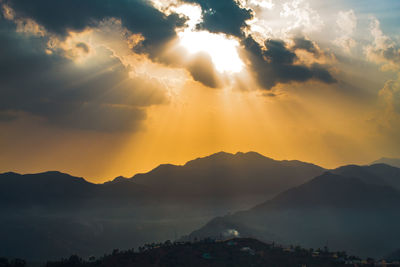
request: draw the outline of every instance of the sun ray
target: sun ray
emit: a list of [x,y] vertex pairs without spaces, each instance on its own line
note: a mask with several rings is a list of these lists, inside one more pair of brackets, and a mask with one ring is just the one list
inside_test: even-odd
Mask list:
[[238,53],[239,43],[235,38],[222,34],[211,33],[204,30],[200,31],[196,29],[196,25],[202,21],[201,8],[196,5],[191,5],[185,4],[176,8],[174,11],[180,14],[182,14],[188,17],[187,27],[179,32],[178,35],[180,40],[179,44],[187,50],[191,54],[195,54],[201,52],[205,52],[209,54],[214,65],[217,71],[221,73],[238,73],[243,69],[244,65]]

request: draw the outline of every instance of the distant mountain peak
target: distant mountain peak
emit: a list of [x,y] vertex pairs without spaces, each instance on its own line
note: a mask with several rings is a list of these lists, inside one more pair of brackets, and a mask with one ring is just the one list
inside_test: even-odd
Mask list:
[[43,177],[44,176],[49,177],[47,176],[64,177],[70,177],[76,179],[85,179],[82,177],[76,177],[71,175],[67,173],[65,173],[58,171],[54,171],[48,171],[36,173],[32,173],[22,174],[14,172],[9,172],[1,173],[0,175],[3,176],[39,176]]
[[275,162],[275,160],[269,157],[267,157],[257,152],[251,151],[247,152],[238,152],[234,155],[236,156],[249,158],[254,159],[260,158],[258,159],[265,159],[263,160],[267,159],[274,160]]
[[82,181],[89,183],[83,177],[79,177],[71,175],[67,173],[65,173],[58,171],[48,171],[44,172],[35,174],[28,174],[34,176],[51,177],[54,179],[55,178],[70,179]]
[[55,175],[59,174],[66,175],[70,175],[59,171],[51,170],[53,171],[47,171],[40,173],[43,174],[51,174]]
[[333,173],[348,177],[352,177],[357,178],[368,184],[383,185],[390,186],[400,190],[400,169],[387,164],[381,163],[377,163],[372,165],[366,166],[348,165],[340,167],[332,171]]
[[20,174],[15,172],[9,171],[11,172],[0,173],[0,176],[5,176],[18,175],[22,175]]
[[267,158],[269,158],[257,152],[252,151],[244,152],[239,151],[235,153],[235,154],[223,151],[220,151],[204,157],[196,158],[198,159],[215,158],[228,157],[226,158],[239,157],[254,157]]
[[260,157],[267,158],[267,157],[259,153],[254,151],[242,152],[240,152],[240,151],[235,154],[236,155],[241,156],[239,155],[250,156],[255,156]]
[[394,167],[400,168],[400,158],[395,158],[383,157],[379,159],[370,163],[370,165],[383,163]]
[[199,158],[189,161],[183,165],[174,165],[168,164],[160,165],[148,173],[138,174],[132,178],[135,183],[148,186],[160,192],[176,196],[223,197],[236,198],[236,197],[253,196],[267,198],[291,187],[299,185],[322,173],[324,169],[316,165],[298,161],[281,161],[272,159],[252,151],[250,152],[240,152],[234,153],[220,152],[204,157]]
[[104,182],[104,184],[112,184],[124,182],[131,181],[131,178],[128,178],[123,176],[119,176],[113,179],[114,180]]
[[236,152],[235,154],[222,151],[215,153],[208,156],[196,158],[196,159],[189,161],[184,165],[187,166],[191,166],[196,164],[200,162],[214,162],[214,163],[227,161],[234,160],[251,160],[255,161],[260,160],[264,160],[276,161],[273,159],[265,156],[259,153],[251,151],[247,152]]
[[115,178],[114,177],[113,181],[122,181],[128,179],[130,178],[128,178],[123,176],[119,176]]
[[202,160],[209,160],[224,159],[228,159],[234,157],[234,154],[222,151],[220,151],[207,156],[201,157],[199,157],[195,159],[189,161],[184,165],[191,164],[189,163],[197,161]]

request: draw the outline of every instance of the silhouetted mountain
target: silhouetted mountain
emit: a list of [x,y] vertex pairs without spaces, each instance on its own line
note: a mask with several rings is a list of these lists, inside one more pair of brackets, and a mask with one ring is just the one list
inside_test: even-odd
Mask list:
[[[343,249],[353,254],[364,256],[382,256],[397,248],[400,237],[400,215],[398,211],[400,204],[400,192],[392,187],[366,183],[357,178],[338,175],[327,172],[322,175],[300,186],[288,190],[278,195],[274,198],[246,211],[238,212],[232,215],[216,218],[200,229],[194,232],[186,238],[190,239],[221,235],[222,231],[233,229],[239,232],[241,236],[257,237],[267,241],[274,240],[284,244],[298,244],[305,247],[321,247],[328,246],[334,249]],[[357,166],[353,167],[359,170]]]
[[[322,173],[324,169],[315,165],[298,161],[276,161],[254,152],[232,154],[222,152],[206,157],[190,161],[183,166],[179,166],[167,164],[161,165],[148,173],[136,175],[132,178],[118,177],[112,181],[101,184],[93,184],[80,177],[75,177],[59,172],[49,172],[23,175],[15,173],[8,173],[0,174],[0,206],[12,208],[18,205],[28,207],[66,205],[92,201],[130,199],[157,198],[161,199],[170,198],[181,201],[195,198],[200,201],[213,201],[215,206],[217,200],[241,203],[248,206],[253,205],[291,187],[299,185],[313,177]],[[242,208],[233,203],[232,209]]]
[[314,165],[297,161],[276,161],[253,152],[232,154],[222,152],[207,157],[194,160],[182,166],[162,165],[146,174],[136,175],[132,178],[117,177],[113,181],[102,184],[93,184],[80,178],[57,172],[22,175],[14,173],[0,174],[0,235],[5,242],[0,242],[0,255],[31,259],[52,259],[76,253],[83,255],[97,255],[116,247],[123,249],[137,246],[143,243],[177,238],[180,235],[189,233],[203,225],[212,218],[255,205],[286,189],[300,184],[323,172],[322,168]]
[[389,158],[383,157],[371,163],[371,165],[373,164],[377,164],[381,163],[389,165],[395,167],[400,168],[400,159],[396,158]]
[[340,167],[331,172],[349,177],[353,177],[358,178],[364,182],[371,184],[392,186],[393,187],[400,190],[400,169],[386,164],[376,164],[368,166],[361,166],[351,165]]
[[135,175],[132,180],[139,184],[146,185],[160,192],[174,196],[206,197],[216,198],[252,196],[272,196],[291,187],[299,185],[320,174],[324,171],[321,167],[311,164],[298,161],[277,161],[254,152],[230,154],[231,153],[220,152],[207,157],[201,158],[187,162],[184,166],[177,166],[168,164],[160,166],[148,173]]
[[0,175],[0,207],[5,208],[14,208],[18,206],[52,205],[56,203],[65,204],[65,201],[78,199],[92,191],[95,186],[81,178],[71,176],[63,173],[53,171],[43,173],[22,175],[10,172],[6,173]]
[[23,175],[9,172],[9,173],[0,174],[0,208],[5,209],[30,208],[34,207],[63,209],[70,208],[76,208],[76,205],[81,205],[93,201],[105,201],[115,199],[142,199],[148,193],[143,186],[130,182],[126,184],[108,184],[100,185],[91,183],[82,178],[73,176],[59,172],[53,171],[43,173]]
[[105,182],[104,184],[110,184],[122,182],[128,181],[131,179],[123,176],[119,176],[110,181]]
[[[148,208],[156,205],[161,202],[142,186],[132,182],[102,185],[90,183],[80,178],[57,172],[48,172],[44,173],[23,175],[13,173],[0,174],[0,256],[5,256],[38,260],[48,258],[55,258],[78,252],[85,255],[98,253],[111,249],[115,243],[122,247],[131,246],[133,236],[139,242],[147,242],[149,238],[157,239],[160,233],[159,229],[142,233],[138,228],[145,220],[150,218],[153,213],[160,218],[160,212]],[[150,228],[150,225],[143,225],[142,229]]]
[[321,207],[325,209],[328,208],[345,209],[352,208],[360,210],[365,209],[379,209],[394,206],[400,203],[400,192],[389,186],[377,186],[365,183],[360,180],[361,179],[334,174],[327,172],[322,175],[301,186],[289,190],[279,195],[270,201],[261,205],[256,206],[253,210],[262,209],[269,207],[275,207],[288,209],[309,208],[315,209]]

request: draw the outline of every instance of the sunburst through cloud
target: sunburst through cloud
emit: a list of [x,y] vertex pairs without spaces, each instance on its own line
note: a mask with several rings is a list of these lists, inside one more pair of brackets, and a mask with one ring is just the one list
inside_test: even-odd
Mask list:
[[350,0],[346,1],[292,0],[0,0],[0,267],[189,266],[364,266],[400,266],[400,231],[400,76],[400,0]]

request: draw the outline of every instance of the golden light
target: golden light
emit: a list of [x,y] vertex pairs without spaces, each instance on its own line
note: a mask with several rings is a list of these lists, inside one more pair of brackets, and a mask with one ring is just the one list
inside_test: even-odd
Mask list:
[[178,33],[180,40],[180,45],[189,51],[189,53],[194,54],[200,52],[205,52],[209,54],[216,69],[222,73],[235,73],[240,72],[243,68],[244,64],[240,58],[238,53],[239,43],[235,38],[229,37],[224,34],[217,34],[206,31],[196,31],[196,25],[202,20],[201,9],[198,5],[189,5],[185,4],[174,9],[175,12],[182,14],[188,17],[187,28]]

